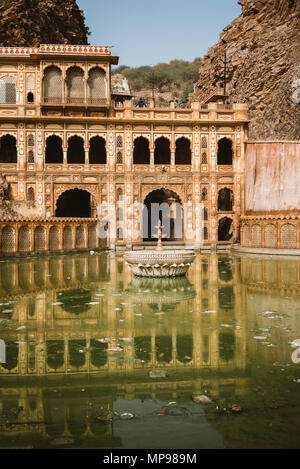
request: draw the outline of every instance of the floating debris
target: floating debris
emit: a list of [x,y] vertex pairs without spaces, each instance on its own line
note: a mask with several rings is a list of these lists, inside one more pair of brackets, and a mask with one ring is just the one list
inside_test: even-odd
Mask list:
[[165,378],[166,376],[166,371],[162,370],[153,370],[149,372],[150,379],[151,378]]
[[254,336],[253,338],[256,340],[265,340],[268,338],[264,336]]
[[18,332],[18,330],[22,330],[26,329],[26,326],[21,326],[16,329]]
[[234,412],[238,412],[236,413],[241,412],[242,412],[242,408],[239,406],[235,404],[233,404],[231,410]]
[[75,441],[73,439],[69,438],[65,437],[67,438],[58,438],[52,441],[50,444],[54,446],[66,445],[73,444]]
[[111,347],[113,348],[109,348],[108,351],[117,352],[121,352],[124,350],[120,347]]
[[120,419],[125,420],[130,420],[134,418],[135,417],[134,414],[130,413],[124,413],[120,415]]
[[101,415],[95,418],[97,419],[94,420],[104,423],[108,423],[112,421],[113,417],[113,413],[111,412],[109,412],[109,413],[105,415]]
[[297,339],[292,342],[290,342],[291,347],[295,348],[300,347],[300,339]]
[[198,404],[206,404],[214,402],[212,400],[212,399],[205,395],[193,395],[192,398],[193,401]]

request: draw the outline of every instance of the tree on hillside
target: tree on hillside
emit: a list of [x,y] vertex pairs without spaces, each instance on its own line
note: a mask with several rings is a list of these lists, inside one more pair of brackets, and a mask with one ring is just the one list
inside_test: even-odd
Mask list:
[[176,59],[166,63],[159,63],[154,66],[144,66],[133,68],[123,65],[113,70],[113,74],[123,74],[128,80],[132,91],[139,91],[143,89],[155,89],[159,92],[163,92],[167,90],[173,91],[174,93],[187,97],[189,93],[193,91],[193,83],[198,80],[199,73],[199,69],[201,62],[201,58],[197,58],[192,62]]

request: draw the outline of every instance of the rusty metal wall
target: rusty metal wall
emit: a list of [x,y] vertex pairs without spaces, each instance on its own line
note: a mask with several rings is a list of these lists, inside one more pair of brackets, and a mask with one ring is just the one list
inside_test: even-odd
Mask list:
[[245,180],[245,208],[246,214],[265,213],[275,214],[284,212],[288,213],[292,212],[299,213],[300,209],[300,142],[274,142],[254,143],[246,143]]

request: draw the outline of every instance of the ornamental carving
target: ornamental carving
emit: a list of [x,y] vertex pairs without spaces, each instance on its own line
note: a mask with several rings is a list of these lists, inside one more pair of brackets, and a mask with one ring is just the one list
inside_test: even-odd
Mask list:
[[148,194],[149,194],[154,191],[163,189],[172,191],[176,193],[179,197],[182,204],[185,200],[185,190],[184,185],[180,185],[168,184],[161,183],[163,184],[150,184],[144,185],[143,183],[141,188],[142,194],[142,200],[141,198],[142,203],[143,203]]
[[56,206],[57,201],[61,194],[69,190],[76,189],[83,190],[89,192],[92,196],[92,206],[94,202],[98,200],[98,184],[54,184],[54,206]]

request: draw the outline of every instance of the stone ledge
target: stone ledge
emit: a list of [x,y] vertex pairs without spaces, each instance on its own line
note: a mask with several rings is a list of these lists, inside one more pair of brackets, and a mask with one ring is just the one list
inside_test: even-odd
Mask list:
[[300,256],[300,249],[283,249],[261,248],[250,248],[238,246],[232,246],[232,251],[243,253],[258,254],[278,255],[291,256]]

